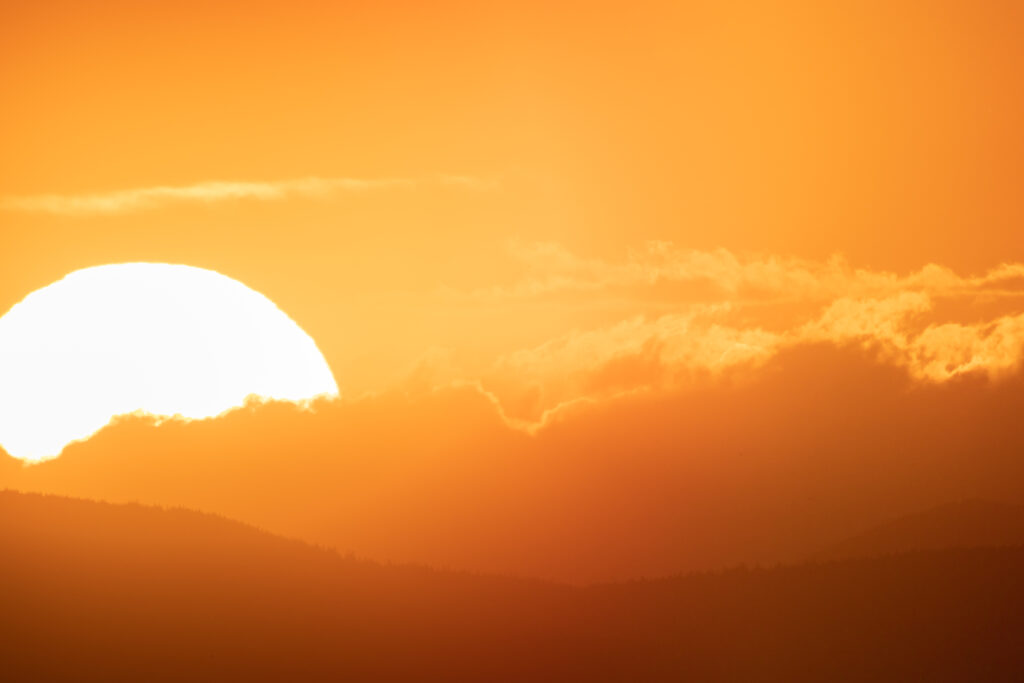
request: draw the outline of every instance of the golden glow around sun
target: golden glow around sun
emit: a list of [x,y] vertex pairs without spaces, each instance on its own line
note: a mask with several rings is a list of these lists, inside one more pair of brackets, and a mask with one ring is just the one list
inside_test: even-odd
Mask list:
[[312,339],[270,300],[232,279],[215,272],[183,265],[131,263],[85,268],[27,296],[0,319],[0,447],[16,458],[31,461],[57,456],[68,443],[90,436],[116,416],[139,411],[159,416],[210,417],[243,404],[248,396],[297,401],[324,395],[337,395],[337,386],[328,365]]

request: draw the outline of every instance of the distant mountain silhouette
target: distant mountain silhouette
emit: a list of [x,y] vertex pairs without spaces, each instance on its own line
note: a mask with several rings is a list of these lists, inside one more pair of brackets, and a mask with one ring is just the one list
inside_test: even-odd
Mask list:
[[281,538],[217,517],[183,510],[112,504],[0,491],[0,681],[95,680],[613,681],[1010,681],[1024,678],[1024,581],[1024,548],[921,552],[883,558],[766,569],[741,569],[669,579],[573,588],[561,585],[374,564]]
[[812,559],[829,560],[873,557],[920,550],[1011,546],[1024,545],[1024,506],[977,500],[967,500],[939,506],[920,513],[895,519],[836,544],[815,555]]

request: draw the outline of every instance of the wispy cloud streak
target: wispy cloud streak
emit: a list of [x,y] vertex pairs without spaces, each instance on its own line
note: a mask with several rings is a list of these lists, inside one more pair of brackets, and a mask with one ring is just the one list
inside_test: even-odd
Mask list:
[[[829,300],[839,297],[872,297],[887,296],[904,291],[923,291],[943,296],[987,294],[1018,296],[1024,291],[1024,263],[1005,263],[978,276],[962,276],[942,265],[929,264],[907,275],[853,267],[838,255],[823,261],[768,255],[740,256],[726,249],[707,251],[680,249],[668,242],[649,242],[640,249],[632,250],[625,261],[615,262],[582,258],[556,243],[510,244],[510,255],[527,269],[526,277],[511,287],[480,288],[471,295],[489,300],[536,297],[562,292],[591,293],[597,295],[620,291],[648,299],[658,296],[659,288],[675,285],[711,286],[723,298],[731,300]],[[677,297],[680,290],[673,288],[670,293]]]
[[471,190],[486,190],[495,188],[496,182],[468,176],[441,175],[421,178],[385,178],[367,179],[343,177],[312,177],[263,182],[243,181],[212,181],[180,186],[156,186],[87,194],[47,194],[0,197],[0,210],[11,212],[36,213],[65,216],[85,216],[121,214],[150,210],[173,204],[208,204],[239,200],[278,201],[295,197],[308,197],[327,196],[337,193],[361,193],[393,189],[413,189],[426,186],[463,188]]

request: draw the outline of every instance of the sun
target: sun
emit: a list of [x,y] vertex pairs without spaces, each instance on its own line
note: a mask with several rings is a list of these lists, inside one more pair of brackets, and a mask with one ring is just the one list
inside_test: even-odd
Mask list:
[[127,262],[79,270],[29,295],[0,318],[0,446],[12,456],[30,462],[57,456],[68,443],[89,437],[119,415],[140,411],[159,416],[210,417],[244,404],[249,396],[298,401],[339,392],[329,367],[312,338],[270,300],[237,281],[213,271],[184,265]]

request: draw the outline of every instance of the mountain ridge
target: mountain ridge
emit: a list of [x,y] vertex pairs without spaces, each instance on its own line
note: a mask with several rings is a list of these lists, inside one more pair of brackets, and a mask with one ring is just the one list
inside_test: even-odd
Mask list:
[[6,680],[314,680],[581,681],[892,680],[1018,680],[1024,673],[1024,658],[1015,646],[1024,632],[1024,547],[959,549],[768,568],[740,568],[671,578],[579,587],[410,567],[388,567],[268,534],[250,526],[203,513],[2,491],[0,497],[0,599],[5,634],[0,640],[0,674]]
[[1024,545],[1024,506],[1015,504],[975,498],[955,501],[889,520],[829,546],[810,556],[810,560],[836,560],[873,557],[924,550],[936,550],[954,548],[997,547]]

